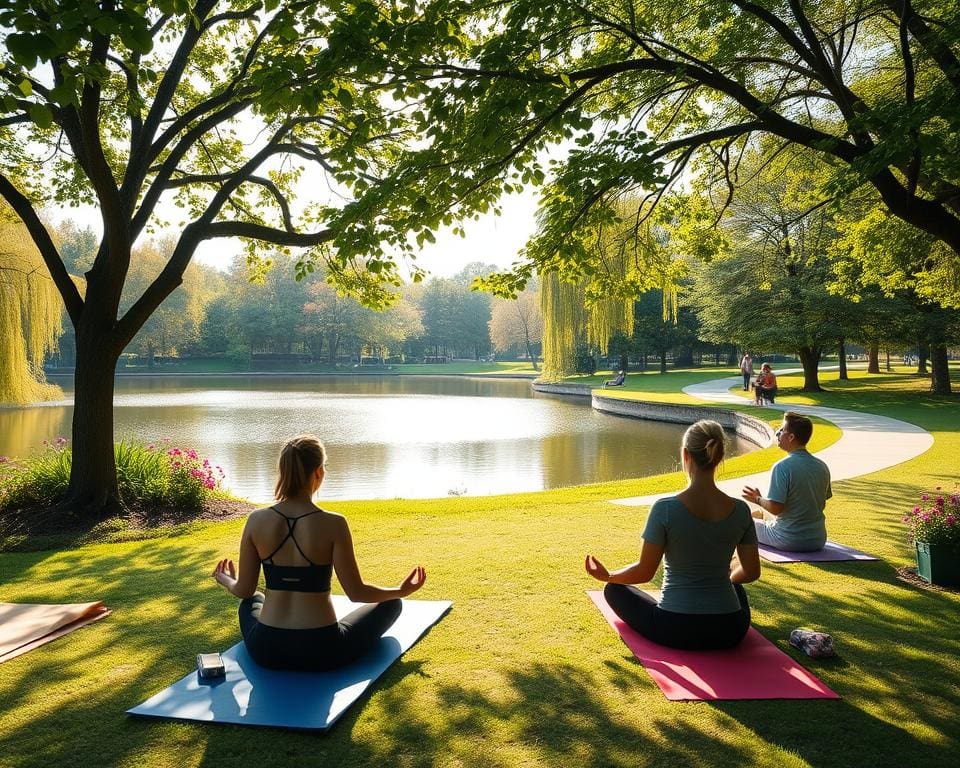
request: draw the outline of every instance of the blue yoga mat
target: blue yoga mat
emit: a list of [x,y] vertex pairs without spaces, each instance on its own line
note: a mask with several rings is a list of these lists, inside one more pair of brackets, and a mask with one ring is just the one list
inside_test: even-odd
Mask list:
[[[449,601],[428,601],[404,600],[401,615],[373,651],[351,665],[330,672],[314,673],[275,671],[260,667],[249,657],[241,641],[222,654],[226,671],[226,677],[210,682],[201,680],[195,671],[126,712],[133,715],[199,721],[326,731],[401,654],[414,645],[427,630],[441,619],[453,604]],[[338,617],[347,614],[358,605],[335,594],[332,598]]]

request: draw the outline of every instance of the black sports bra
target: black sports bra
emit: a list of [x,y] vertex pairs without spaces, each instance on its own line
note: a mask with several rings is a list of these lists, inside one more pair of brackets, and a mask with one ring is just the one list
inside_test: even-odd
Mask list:
[[[331,590],[332,564],[314,564],[305,554],[294,537],[294,529],[299,519],[320,512],[320,509],[295,517],[287,517],[274,507],[269,507],[286,521],[288,532],[272,553],[261,561],[267,588],[273,590],[304,592],[312,593],[327,592]],[[274,564],[272,558],[288,540],[292,540],[297,549],[310,565],[303,566],[285,566]]]

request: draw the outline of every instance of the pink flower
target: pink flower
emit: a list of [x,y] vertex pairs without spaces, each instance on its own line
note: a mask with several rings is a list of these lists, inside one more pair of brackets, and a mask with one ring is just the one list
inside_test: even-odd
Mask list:
[[63,446],[68,442],[67,438],[62,436],[58,436],[55,440],[55,444],[58,446]]
[[946,522],[947,524],[952,526],[952,525],[956,524],[957,518],[953,515],[951,514],[946,517]]
[[153,451],[157,448],[156,447],[154,443],[151,443],[146,446],[146,450],[149,451]]
[[927,494],[923,494],[920,496],[920,500],[924,502],[928,501],[929,497]]
[[186,451],[186,455],[191,459],[194,460],[198,460],[198,455],[195,449],[190,449]]
[[10,461],[8,456],[0,456],[0,464],[8,463]]

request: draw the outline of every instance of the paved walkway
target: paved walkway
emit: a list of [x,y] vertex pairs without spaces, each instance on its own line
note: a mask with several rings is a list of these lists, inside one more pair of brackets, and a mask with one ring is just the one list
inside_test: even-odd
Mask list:
[[[921,428],[903,421],[878,415],[817,406],[785,405],[768,406],[768,408],[783,411],[789,410],[822,418],[833,423],[843,431],[840,439],[816,455],[829,465],[833,482],[839,481],[867,474],[900,464],[925,452],[934,444],[933,436]],[[732,386],[743,385],[740,375],[695,384],[684,388],[685,393],[706,401],[738,404],[748,411],[752,402],[728,391]],[[742,488],[747,485],[760,488],[762,494],[769,488],[770,471],[720,481],[717,486],[729,495],[739,498]],[[632,506],[649,505],[667,493],[613,500],[614,503]],[[794,372],[777,370],[777,374]]]

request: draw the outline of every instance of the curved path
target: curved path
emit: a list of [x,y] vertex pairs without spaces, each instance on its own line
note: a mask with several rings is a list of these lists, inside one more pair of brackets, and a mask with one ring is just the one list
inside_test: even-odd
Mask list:
[[[816,455],[830,466],[832,483],[874,472],[905,462],[925,452],[934,444],[933,436],[921,428],[907,422],[878,415],[818,406],[790,405],[765,406],[771,409],[783,411],[789,410],[822,418],[833,423],[843,431],[840,439]],[[731,387],[742,384],[742,377],[738,375],[691,385],[682,389],[685,393],[709,402],[719,402],[749,407],[749,401],[729,391]],[[729,495],[739,498],[740,492],[745,485],[759,487],[763,493],[769,486],[770,471],[719,481],[717,486]],[[632,506],[649,505],[667,493],[613,500],[614,503]],[[787,374],[793,371],[778,371]]]

